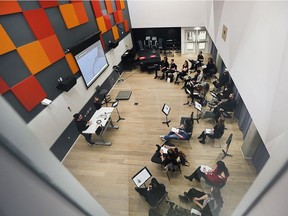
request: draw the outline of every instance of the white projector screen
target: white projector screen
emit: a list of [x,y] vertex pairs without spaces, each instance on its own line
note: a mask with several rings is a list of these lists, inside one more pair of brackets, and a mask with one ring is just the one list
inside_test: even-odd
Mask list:
[[102,45],[100,40],[99,40],[93,44],[82,51],[76,55],[75,56],[76,61],[79,67],[86,85],[88,87],[92,85],[93,83],[100,75],[109,65],[106,58]]

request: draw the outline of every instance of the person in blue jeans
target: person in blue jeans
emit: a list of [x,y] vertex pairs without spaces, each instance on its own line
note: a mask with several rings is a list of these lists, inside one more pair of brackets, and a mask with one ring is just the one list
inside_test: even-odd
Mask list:
[[190,139],[190,138],[192,134],[193,125],[192,124],[192,120],[190,119],[186,119],[183,125],[182,125],[178,128],[172,128],[172,130],[166,135],[161,135],[160,138],[164,141],[174,139],[182,140],[186,140]]

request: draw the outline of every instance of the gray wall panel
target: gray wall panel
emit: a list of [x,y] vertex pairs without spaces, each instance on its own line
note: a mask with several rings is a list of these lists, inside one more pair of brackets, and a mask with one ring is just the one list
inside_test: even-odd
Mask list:
[[15,50],[0,56],[0,74],[8,85],[10,87],[11,87],[28,77],[32,75],[18,54]]

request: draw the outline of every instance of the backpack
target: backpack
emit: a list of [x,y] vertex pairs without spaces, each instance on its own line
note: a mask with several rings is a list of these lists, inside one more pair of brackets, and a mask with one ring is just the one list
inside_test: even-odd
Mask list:
[[184,152],[180,151],[179,150],[178,155],[177,162],[181,164],[183,166],[190,166],[190,164],[186,158],[186,154],[185,156]]

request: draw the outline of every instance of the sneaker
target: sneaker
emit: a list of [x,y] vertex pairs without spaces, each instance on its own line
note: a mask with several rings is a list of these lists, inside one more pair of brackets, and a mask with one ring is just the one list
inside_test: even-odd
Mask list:
[[164,135],[160,135],[160,139],[163,141],[167,141],[164,139]]
[[156,143],[157,150],[160,150],[161,148],[161,146],[157,144]]

